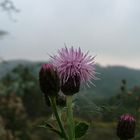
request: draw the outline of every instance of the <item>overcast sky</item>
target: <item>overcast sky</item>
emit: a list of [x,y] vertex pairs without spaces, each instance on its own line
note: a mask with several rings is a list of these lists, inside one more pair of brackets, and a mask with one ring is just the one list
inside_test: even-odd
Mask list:
[[140,0],[14,0],[16,6],[20,9],[20,13],[11,15],[13,18],[17,20],[17,22],[12,22],[5,12],[0,11],[0,30],[4,30],[9,31],[10,34],[3,39],[0,40],[0,56],[4,57],[6,60],[11,59],[18,59],[41,60],[48,60],[48,56],[47,53],[51,54],[55,54],[59,48],[64,47],[64,42],[68,47],[73,46],[76,48],[80,46],[84,52],[89,51],[93,55],[97,55],[96,62],[105,65],[112,65],[118,64],[136,68],[140,68]]

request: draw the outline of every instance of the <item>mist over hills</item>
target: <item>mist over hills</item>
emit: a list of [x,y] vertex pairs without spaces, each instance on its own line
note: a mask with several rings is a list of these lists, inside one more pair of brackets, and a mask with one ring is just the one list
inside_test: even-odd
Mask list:
[[[140,86],[140,70],[129,68],[122,66],[110,66],[104,67],[97,64],[96,67],[96,71],[101,74],[98,74],[95,76],[99,78],[100,79],[92,82],[97,86],[92,86],[89,88],[82,89],[81,92],[83,92],[84,95],[89,96],[89,97],[94,95],[98,97],[109,97],[114,95],[120,92],[121,81],[122,79],[126,79],[127,81],[127,86],[129,90],[135,86]],[[27,66],[33,73],[38,79],[38,72],[42,62],[35,62],[23,60],[14,60],[12,61],[8,61],[0,63],[0,78],[2,77],[14,69],[16,66],[21,65]]]
[[140,86],[140,70],[138,70],[134,69],[121,66],[111,66],[105,67],[97,66],[96,68],[99,73],[101,73],[98,77],[101,79],[95,82],[96,83],[96,87],[95,89],[97,94],[98,92],[100,96],[101,95],[108,96],[118,94],[116,93],[120,92],[121,80],[124,79],[127,81],[127,85],[128,89],[130,89],[134,87],[135,86]]

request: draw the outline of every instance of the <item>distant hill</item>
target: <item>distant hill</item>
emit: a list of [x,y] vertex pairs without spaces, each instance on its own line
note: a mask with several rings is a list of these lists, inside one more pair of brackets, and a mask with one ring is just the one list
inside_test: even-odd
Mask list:
[[[135,86],[140,86],[140,70],[136,70],[134,69],[121,66],[113,66],[103,67],[99,65],[96,65],[96,71],[101,74],[97,74],[96,76],[101,79],[100,80],[92,81],[95,83],[96,87],[92,86],[90,88],[82,89],[82,91],[83,95],[89,97],[91,96],[93,99],[93,95],[97,96],[98,97],[109,97],[114,95],[120,92],[120,87],[122,78],[127,80],[127,85],[129,89],[133,88]],[[24,65],[30,68],[31,70],[38,79],[38,72],[42,62],[34,62],[22,60],[16,60],[14,61],[9,61],[1,63],[0,64],[0,78],[4,76],[18,65]]]
[[23,65],[28,67],[33,70],[34,73],[35,71],[35,75],[38,67],[39,69],[39,67],[42,62],[35,62],[24,60],[12,60],[10,61],[5,61],[0,63],[0,78],[7,74],[8,72],[12,71],[15,67],[19,65]]
[[100,78],[100,80],[95,81],[96,88],[91,88],[91,90],[92,90],[99,94],[100,97],[100,95],[105,96],[110,96],[114,95],[119,92],[120,92],[121,80],[126,78],[127,84],[128,89],[130,89],[134,87],[135,86],[140,86],[140,70],[136,70],[134,69],[121,66],[114,66],[102,67],[98,65],[97,64],[96,70],[97,68],[97,72],[101,73],[96,76]]
[[27,65],[31,63],[32,62],[21,60],[14,60],[12,61],[4,61],[0,63],[0,79],[2,77],[13,69],[18,65],[20,64],[25,65]]

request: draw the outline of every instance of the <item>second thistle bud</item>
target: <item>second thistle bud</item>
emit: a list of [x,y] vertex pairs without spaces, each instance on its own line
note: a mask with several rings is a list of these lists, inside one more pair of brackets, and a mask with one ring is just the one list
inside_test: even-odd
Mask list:
[[122,140],[127,140],[131,138],[134,138],[135,132],[135,121],[134,117],[128,114],[125,114],[121,116],[118,123],[117,130],[117,136]]
[[60,85],[59,78],[56,68],[51,64],[43,64],[40,70],[39,75],[39,79],[40,87],[41,91],[46,95],[44,96],[57,96],[58,93],[60,89]]

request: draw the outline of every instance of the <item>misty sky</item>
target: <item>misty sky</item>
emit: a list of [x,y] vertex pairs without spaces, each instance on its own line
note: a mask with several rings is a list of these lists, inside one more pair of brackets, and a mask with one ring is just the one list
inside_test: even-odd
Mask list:
[[4,38],[0,40],[0,56],[4,57],[5,60],[12,59],[18,59],[41,60],[48,60],[48,54],[55,54],[59,48],[64,47],[64,42],[69,48],[70,46],[79,47],[79,45],[84,52],[89,51],[90,54],[97,55],[96,62],[105,65],[111,65],[118,64],[136,68],[140,68],[140,12],[140,0],[14,0],[16,6],[20,9],[20,13],[16,14],[12,14],[12,17],[18,21],[14,23],[8,16],[5,12],[0,11],[0,30],[4,30],[9,31],[9,35]]

